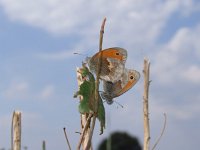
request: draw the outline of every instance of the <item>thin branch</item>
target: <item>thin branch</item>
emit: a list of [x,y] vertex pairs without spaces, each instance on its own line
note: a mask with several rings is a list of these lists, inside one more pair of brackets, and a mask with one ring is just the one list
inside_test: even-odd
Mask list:
[[91,119],[93,115],[91,114],[90,113],[87,119],[86,124],[85,124],[83,129],[81,135],[77,148],[77,150],[79,150],[81,146],[83,139],[84,136],[86,131],[87,130]]
[[143,72],[144,76],[144,87],[143,104],[143,110],[144,126],[144,148],[142,149],[147,150],[149,150],[150,144],[150,135],[149,118],[149,111],[148,102],[149,86],[150,82],[149,80],[150,64],[148,60],[148,59],[145,58],[144,61],[144,68]]
[[163,135],[166,128],[167,120],[167,116],[164,112],[164,123],[162,131],[159,137],[154,145],[152,149],[153,150],[155,149],[157,145],[160,141]]
[[100,34],[99,47],[99,51],[103,50],[102,49],[103,38],[104,30],[106,19],[105,17],[104,19],[101,26]]
[[64,127],[63,129],[64,133],[67,143],[67,144],[69,148],[69,150],[71,150],[71,147],[69,141],[67,137],[66,128]]
[[[94,129],[97,115],[98,108],[99,94],[99,81],[101,69],[102,61],[102,53],[100,53],[100,58],[98,59],[97,70],[96,76],[95,87],[95,103],[96,101],[94,112],[95,110],[94,114],[91,127],[91,131],[89,135],[88,144],[87,142],[86,150],[88,150],[91,146],[91,141],[93,134]],[[103,38],[104,30],[106,19],[105,17],[102,23],[100,33],[99,48],[99,52],[101,52],[102,48]]]
[[20,150],[21,148],[21,120],[22,116],[21,118],[22,115],[20,111],[14,111],[13,114],[12,126],[13,132],[12,130],[13,134],[12,132],[13,136],[13,141],[12,139],[13,144],[10,146],[12,146],[12,150]]

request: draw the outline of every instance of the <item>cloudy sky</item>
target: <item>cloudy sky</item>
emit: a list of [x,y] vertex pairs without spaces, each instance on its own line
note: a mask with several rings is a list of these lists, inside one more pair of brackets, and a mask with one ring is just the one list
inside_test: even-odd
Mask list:
[[[142,144],[143,138],[142,101],[143,89],[143,75],[142,73],[144,57],[148,57],[151,63],[150,110],[151,142],[151,147],[154,144],[162,129],[164,117],[163,113],[167,113],[167,127],[164,135],[157,149],[168,150],[180,150],[197,149],[199,146],[200,130],[200,91],[200,19],[199,15],[200,11],[200,2],[196,0],[151,0],[147,1],[143,0],[112,0],[108,1],[104,0],[89,1],[79,0],[36,0],[32,1],[22,0],[0,0],[0,122],[0,148],[4,146],[7,150],[10,146],[10,130],[12,114],[13,110],[20,110],[22,113],[22,146],[28,146],[28,150],[34,150],[41,149],[42,141],[46,140],[47,150],[66,149],[66,144],[62,128],[65,126],[67,130],[69,139],[73,148],[77,145],[79,137],[75,132],[80,130],[80,116],[77,109],[78,103],[78,99],[73,99],[73,94],[77,90],[76,71],[76,66],[81,66],[81,62],[88,56],[92,56],[98,49],[99,31],[102,20],[106,15],[107,19],[105,30],[103,47],[106,48],[116,46],[125,48],[128,52],[128,57],[126,67],[138,70],[142,75],[140,81],[132,89],[115,100],[125,107],[121,109],[116,103],[110,106],[105,104],[108,123],[107,128],[102,136],[99,136],[99,125],[96,126],[93,141],[94,148],[111,132],[119,130],[128,132],[132,135],[137,136]],[[83,54],[86,56],[73,55],[75,51]]]

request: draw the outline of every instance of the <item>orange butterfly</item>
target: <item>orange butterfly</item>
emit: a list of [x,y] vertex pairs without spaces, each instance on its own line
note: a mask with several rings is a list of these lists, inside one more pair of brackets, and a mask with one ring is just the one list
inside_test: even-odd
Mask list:
[[126,92],[130,89],[136,84],[140,77],[140,73],[138,71],[129,69],[125,69],[121,77],[121,79],[116,82],[104,81],[103,82],[103,88],[104,92],[101,93],[102,98],[105,99],[108,104],[112,104],[113,102],[113,98],[115,98],[121,95]]
[[114,48],[109,48],[101,51],[97,53],[91,57],[86,58],[86,62],[87,62],[91,72],[95,73],[96,75],[97,71],[97,66],[98,60],[102,55],[101,60],[102,64],[100,70],[100,77],[101,79],[106,81],[115,82],[119,80],[124,71],[126,59],[127,59],[127,52],[125,49],[117,47],[112,47]]

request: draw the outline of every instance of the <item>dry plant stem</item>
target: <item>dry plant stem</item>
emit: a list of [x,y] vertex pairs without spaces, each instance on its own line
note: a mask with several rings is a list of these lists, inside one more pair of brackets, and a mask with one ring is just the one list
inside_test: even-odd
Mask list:
[[106,19],[105,17],[104,20],[103,20],[100,32],[100,36],[99,45],[99,51],[103,50],[102,49],[103,38],[104,30]]
[[78,145],[77,150],[79,150],[83,141],[84,138],[83,138],[87,129],[88,129],[90,121],[92,117],[92,113],[91,115],[90,113],[87,119],[86,124],[85,124],[83,129],[81,135]]
[[[96,114],[98,109],[99,93],[99,82],[100,74],[101,70],[100,70],[102,63],[102,54],[101,54],[99,59],[98,60],[97,71],[95,85],[95,103],[96,101],[95,108],[95,113],[93,117],[92,123],[91,130],[89,137],[88,144],[87,142],[86,150],[88,150],[91,146],[91,141],[93,134],[94,129],[96,120],[96,115],[98,114]],[[100,33],[99,48],[99,53],[102,49],[103,37],[105,24],[106,20],[106,18],[104,18],[104,19],[101,26]]]
[[148,101],[149,87],[150,83],[149,78],[150,66],[150,62],[145,57],[144,62],[144,68],[143,72],[144,76],[144,86],[143,103],[143,111],[144,127],[144,146],[143,150],[149,150],[150,146],[150,135],[149,118],[149,112]]
[[12,120],[11,135],[11,139],[12,137],[11,142],[11,150],[21,150],[21,112],[17,111],[14,111],[13,114]]
[[159,137],[153,147],[152,150],[154,150],[161,139],[164,133],[166,127],[167,121],[167,117],[165,113],[164,114],[164,125],[161,133]]
[[71,148],[67,135],[65,126],[63,129],[64,133],[67,143],[69,150],[71,150]]

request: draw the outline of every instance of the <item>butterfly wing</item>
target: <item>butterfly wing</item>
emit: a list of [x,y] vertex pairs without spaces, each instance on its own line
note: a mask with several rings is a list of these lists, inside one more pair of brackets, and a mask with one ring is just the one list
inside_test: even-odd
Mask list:
[[106,81],[104,79],[103,84],[103,92],[101,94],[102,98],[105,99],[108,104],[112,104],[113,102],[113,98],[117,97],[116,94],[118,92],[121,90],[121,82],[119,79],[118,81],[113,83],[114,82]]
[[126,69],[126,70],[123,75],[121,81],[122,81],[121,85],[122,83],[121,87],[123,87],[115,93],[116,97],[117,97],[128,91],[130,89],[137,83],[140,78],[140,73],[138,71],[130,69]]
[[114,48],[109,48],[101,51],[101,52],[96,53],[93,57],[89,58],[86,59],[87,62],[90,69],[93,73],[97,73],[97,67],[98,61],[100,57],[102,58],[101,62],[102,62],[100,70],[100,78],[107,81],[116,82],[121,76],[124,70],[124,66],[127,58],[127,52],[125,49],[117,47],[112,47]]
[[108,104],[112,104],[113,103],[113,99],[121,95],[126,92],[130,89],[136,84],[140,77],[140,75],[138,71],[129,69],[125,69],[125,70],[121,78],[121,79],[116,82],[112,83],[113,82],[103,81],[103,88],[104,92],[101,93],[102,98],[105,99]]

